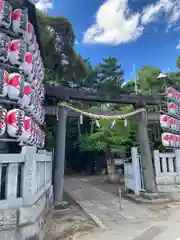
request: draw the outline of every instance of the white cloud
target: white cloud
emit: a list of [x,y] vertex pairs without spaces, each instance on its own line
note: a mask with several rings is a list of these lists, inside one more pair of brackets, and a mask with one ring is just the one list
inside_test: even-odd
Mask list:
[[77,40],[75,40],[75,45],[79,45],[79,41]]
[[36,5],[37,8],[41,10],[46,12],[47,11],[50,9],[52,9],[53,6],[52,1],[53,0],[40,0]]
[[145,25],[150,23],[151,22],[155,21],[158,17],[158,15],[163,6],[161,2],[156,2],[158,3],[154,4],[148,6],[143,10],[141,19],[141,23]]
[[179,42],[177,46],[176,45],[176,49],[180,49],[180,39]]
[[180,18],[180,0],[159,0],[154,4],[148,5],[140,12],[132,12],[128,5],[128,0],[106,0],[100,7],[97,12],[95,18],[95,23],[91,26],[87,30],[84,34],[83,41],[85,43],[96,43],[113,44],[117,44],[126,43],[130,41],[135,40],[141,36],[146,26],[151,23],[158,20],[163,13],[167,22],[168,28],[170,28],[177,23]]

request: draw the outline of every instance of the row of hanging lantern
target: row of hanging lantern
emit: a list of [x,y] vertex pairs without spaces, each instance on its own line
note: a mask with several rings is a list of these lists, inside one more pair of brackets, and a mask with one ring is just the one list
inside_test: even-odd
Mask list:
[[[20,108],[13,109],[7,112],[4,107],[0,106],[0,137],[7,131],[9,136],[15,138],[19,141],[31,145],[35,145],[41,149],[44,145],[45,135],[38,124],[44,124],[45,113],[42,105],[44,100],[44,87],[43,83],[44,75],[44,67],[39,48],[34,31],[33,25],[29,22],[28,17],[27,9],[14,9],[8,0],[0,0],[0,62],[4,64],[3,69],[0,69],[0,97],[18,105]],[[10,72],[6,71],[6,64],[10,65],[14,70]],[[6,31],[3,30],[4,27]]]
[[176,131],[180,131],[180,120],[173,117],[169,116],[165,114],[164,114],[160,116],[160,126],[164,129],[171,129]]
[[7,111],[4,107],[0,106],[0,136],[4,135],[4,134],[7,130],[8,135],[11,137],[16,138],[21,142],[31,145],[35,145],[39,148],[43,148],[44,147],[45,139],[45,135],[44,133],[36,122],[34,122],[32,118],[28,116],[26,116],[25,111],[24,111],[20,109],[13,109],[9,111]]
[[9,99],[14,101],[18,103],[21,107],[21,108],[26,109],[27,112],[41,124],[44,122],[45,113],[43,108],[42,103],[44,99],[44,87],[42,83],[39,82],[37,83],[41,85],[39,87],[35,88],[29,83],[26,81],[24,76],[18,73],[13,73],[9,74],[6,70],[0,69],[0,78],[1,82],[0,87],[0,96],[2,97],[6,97],[6,95]]
[[179,119],[180,113],[180,92],[173,88],[174,87],[168,86],[170,87],[166,87],[167,107],[167,113],[161,115],[160,118],[160,126],[167,132],[163,132],[161,136],[163,146],[166,147],[179,148],[180,146],[180,117]]
[[179,148],[180,146],[180,135],[175,134],[168,132],[164,132],[162,135],[162,140],[163,146],[168,147]]
[[167,87],[166,91],[167,97],[167,99],[177,101],[175,102],[180,102],[180,92],[175,89],[172,87]]

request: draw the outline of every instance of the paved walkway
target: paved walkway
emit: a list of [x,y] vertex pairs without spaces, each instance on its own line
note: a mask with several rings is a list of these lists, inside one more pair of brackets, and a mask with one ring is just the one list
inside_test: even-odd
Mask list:
[[109,240],[110,238],[114,240],[118,239],[119,240],[177,240],[180,235],[180,214],[175,214],[173,213],[171,217],[167,217],[161,218],[155,212],[150,210],[146,205],[136,204],[127,200],[123,199],[122,204],[123,206],[121,211],[118,206],[120,206],[118,197],[115,196],[91,185],[89,183],[77,178],[69,178],[65,180],[65,190],[83,209],[99,226],[102,230],[99,232],[93,233],[89,235],[82,238],[82,240],[91,240],[95,238],[99,240]]

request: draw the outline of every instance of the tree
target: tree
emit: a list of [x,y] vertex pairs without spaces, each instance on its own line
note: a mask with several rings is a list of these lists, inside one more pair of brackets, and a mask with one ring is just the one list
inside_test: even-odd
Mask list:
[[125,93],[135,93],[135,82],[132,80],[125,82],[122,86],[122,91]]
[[176,65],[178,69],[179,68],[180,70],[180,56],[179,56],[176,61]]
[[53,79],[53,83],[59,84],[67,86],[70,86],[70,81],[75,81],[76,79],[85,78],[87,74],[87,70],[83,60],[80,55],[75,52],[73,48],[74,46],[75,37],[72,25],[66,18],[62,17],[54,17],[46,14],[38,10],[37,13],[40,32],[41,39],[44,52],[45,62],[45,66],[48,70],[46,72],[47,76],[45,76],[45,80],[49,83],[49,79]]
[[[128,122],[127,126],[124,126],[124,121],[116,120],[118,121],[108,120],[99,120],[91,123],[94,124],[91,132],[85,134],[80,136],[78,140],[79,147],[81,151],[95,152],[103,152],[104,154],[104,159],[106,163],[108,172],[108,177],[109,181],[114,181],[115,177],[116,179],[115,168],[114,159],[113,155],[115,154],[121,157],[125,157],[126,156],[127,144],[131,144],[130,141],[132,142],[134,137],[134,134],[132,137],[132,130],[131,121]],[[100,108],[96,107],[96,111]],[[108,110],[108,108],[106,105],[106,109]],[[94,106],[93,111],[95,108]]]
[[156,93],[161,92],[162,86],[163,86],[163,82],[158,79],[158,77],[161,71],[157,68],[155,68],[151,66],[143,66],[137,73],[137,82],[140,94],[152,94]]
[[102,62],[97,66],[98,76],[98,80],[99,84],[98,85],[97,90],[103,92],[101,93],[105,93],[110,92],[115,94],[120,92],[121,91],[121,87],[124,82],[124,72],[121,65],[120,65],[115,57],[110,57],[106,58],[103,58]]

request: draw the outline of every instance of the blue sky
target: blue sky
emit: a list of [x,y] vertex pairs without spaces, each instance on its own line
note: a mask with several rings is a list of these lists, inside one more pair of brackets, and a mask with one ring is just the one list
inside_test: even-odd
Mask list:
[[125,71],[125,80],[131,80],[133,76],[132,71],[134,63],[137,70],[144,65],[151,65],[160,68],[163,72],[176,70],[175,60],[180,54],[180,0],[122,0],[53,0],[51,3],[50,0],[40,0],[37,7],[46,11],[55,16],[65,16],[73,25],[76,36],[76,50],[84,57],[91,57],[93,65],[99,63],[103,57],[114,56],[117,58],[122,65]]

